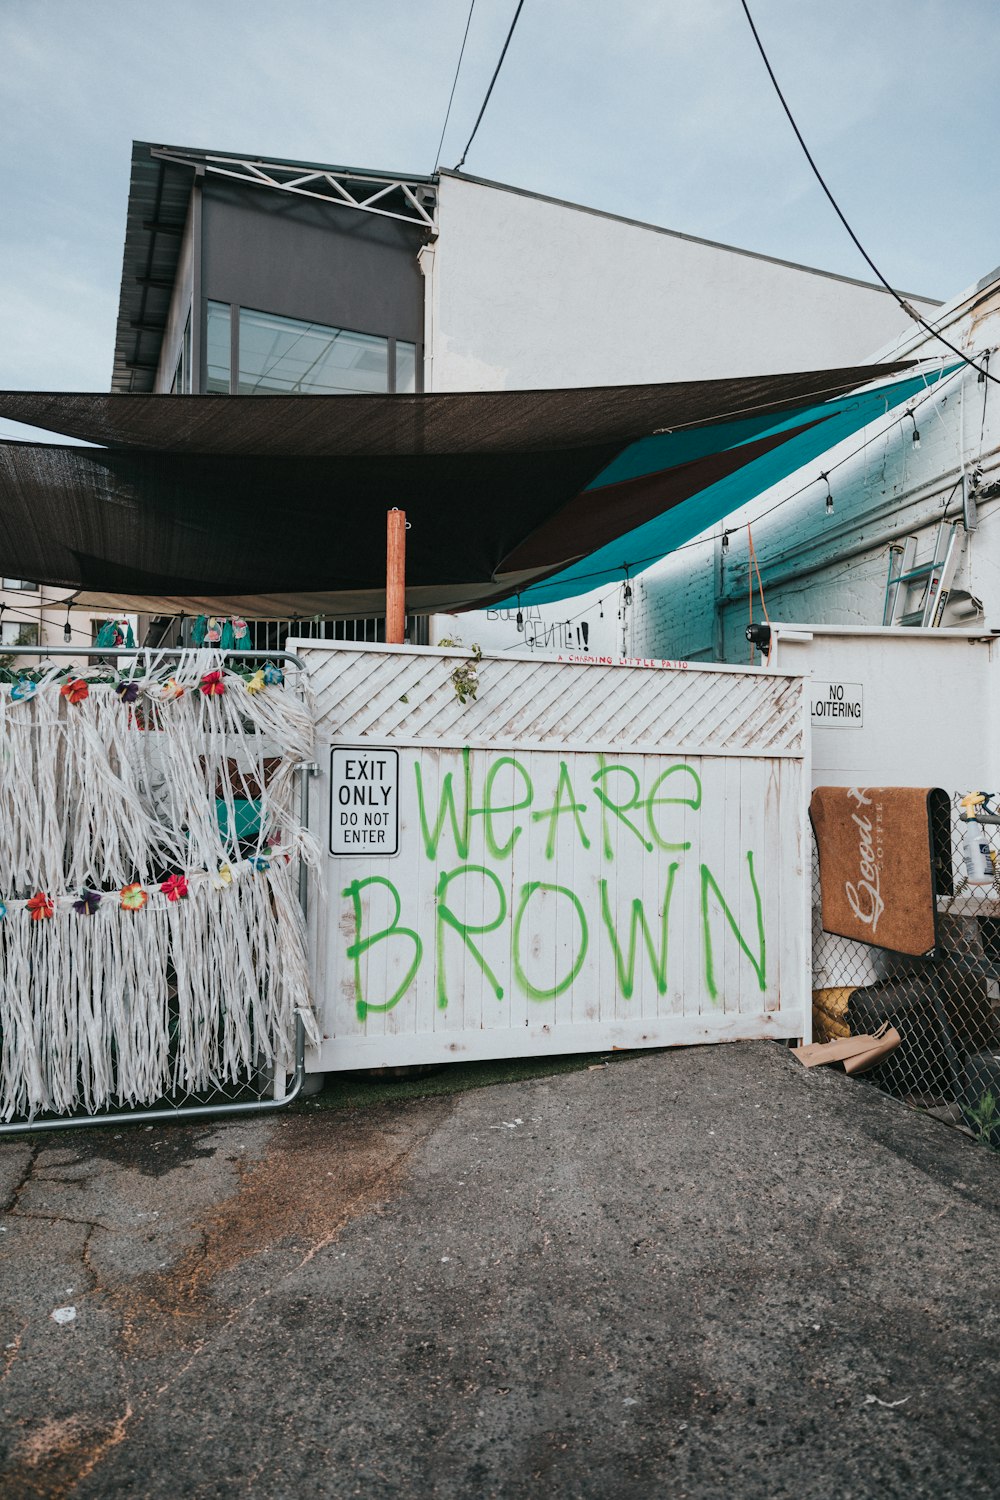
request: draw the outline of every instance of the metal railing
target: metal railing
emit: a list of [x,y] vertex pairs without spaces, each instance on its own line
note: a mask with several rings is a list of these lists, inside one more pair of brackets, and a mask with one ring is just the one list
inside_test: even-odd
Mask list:
[[[283,648],[288,637],[351,642],[377,643],[385,640],[385,617],[381,616],[336,619],[314,616],[302,618],[268,619],[251,619],[246,622],[253,651],[271,653]],[[194,620],[190,617],[155,617],[148,629],[147,636],[157,630],[157,640],[163,640],[170,636],[178,636],[183,647],[190,647]],[[408,644],[429,644],[429,623],[427,615],[407,615],[406,620],[406,637]],[[156,649],[155,642],[148,639],[146,644]]]

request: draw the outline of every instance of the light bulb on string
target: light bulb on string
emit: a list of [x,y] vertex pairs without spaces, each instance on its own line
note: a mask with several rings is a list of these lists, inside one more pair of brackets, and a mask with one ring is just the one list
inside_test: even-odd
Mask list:
[[66,619],[64,623],[63,634],[65,643],[69,644],[72,640],[72,628],[69,603],[67,603]]
[[916,424],[915,415],[913,409],[908,409],[905,414],[913,422],[912,445],[914,449],[920,449],[920,434]]
[[819,477],[826,482],[826,487],[827,491],[825,501],[825,511],[828,516],[834,514],[834,499],[830,484],[829,475],[824,471]]
[[728,555],[730,545],[729,540],[729,534],[728,530],[724,530],[722,534],[721,543],[722,556]]
[[623,605],[626,609],[632,605],[633,596],[628,565],[624,565]]
[[519,633],[524,633],[524,618],[521,607],[520,598],[518,594],[518,607],[516,617],[516,627]]

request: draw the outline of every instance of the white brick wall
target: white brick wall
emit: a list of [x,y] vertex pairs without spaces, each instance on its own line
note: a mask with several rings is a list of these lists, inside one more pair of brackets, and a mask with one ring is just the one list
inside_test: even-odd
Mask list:
[[[712,659],[717,609],[722,619],[723,660],[746,661],[745,627],[749,618],[747,520],[751,525],[769,615],[774,621],[881,625],[891,539],[918,536],[918,563],[931,555],[939,521],[960,514],[960,474],[980,464],[983,472],[978,530],[967,538],[945,624],[1000,623],[1000,387],[981,383],[969,368],[940,384],[916,410],[921,439],[919,451],[912,444],[913,423],[896,413],[852,437],[724,521],[731,532],[728,555],[713,569],[722,528],[699,544],[677,552],[643,574],[635,624],[636,650],[649,655]],[[1000,342],[1000,281],[954,303],[947,336],[972,355]],[[876,356],[947,357],[947,351],[924,335],[902,341]],[[829,469],[836,508],[832,517],[825,513],[826,488],[817,475]],[[962,594],[983,600],[983,614],[963,612]],[[760,603],[755,587],[753,615],[761,618]]]

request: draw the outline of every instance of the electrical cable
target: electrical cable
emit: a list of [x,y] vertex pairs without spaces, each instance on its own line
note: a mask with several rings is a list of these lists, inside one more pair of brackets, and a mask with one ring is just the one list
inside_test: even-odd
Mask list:
[[802,135],[778,82],[755,25],[746,0],[739,0],[775,91],[802,150],[816,178],[847,233],[864,260],[883,287],[890,293],[907,315],[964,362],[987,379],[1000,383],[1000,379],[976,363],[929,324],[887,280],[864,247],[845,216],[822,175]]
[[432,171],[432,175],[437,173],[446,132],[449,121],[456,89],[470,28],[473,13],[475,8],[476,0],[471,0],[456,68],[452,84],[443,125]]
[[500,56],[472,131],[462,155],[454,170],[459,171],[463,166],[481,122],[505,57],[525,0],[518,0],[518,4]]
[[0,606],[10,617],[29,623],[39,623],[41,616],[41,611],[58,608],[71,602],[75,595],[70,595],[68,599],[46,600],[39,606],[39,611],[32,614],[23,609],[19,609],[14,606],[4,604]]
[[[748,542],[748,567],[749,617],[748,626],[753,627],[753,583],[755,574],[765,623],[770,628],[770,620],[766,605],[762,580],[752,536],[751,522],[747,522]],[[750,664],[753,665],[755,647],[748,630],[748,640],[750,640]],[[771,647],[769,642],[766,660],[770,661]]]

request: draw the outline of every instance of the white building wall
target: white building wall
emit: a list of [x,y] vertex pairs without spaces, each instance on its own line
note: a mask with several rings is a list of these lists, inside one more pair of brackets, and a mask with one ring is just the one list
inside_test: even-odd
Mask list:
[[526,604],[521,608],[522,628],[517,625],[518,607],[469,611],[457,614],[438,614],[431,617],[430,644],[436,644],[445,638],[464,645],[478,644],[484,651],[593,656],[631,656],[632,610],[624,611],[620,587],[610,586],[568,600],[550,604]]
[[[749,618],[747,524],[749,520],[769,614],[775,620],[858,626],[881,625],[891,543],[918,538],[917,564],[932,557],[938,522],[961,515],[961,475],[981,466],[977,530],[961,537],[964,547],[944,625],[1000,624],[1000,390],[966,367],[914,403],[921,447],[912,446],[913,422],[898,412],[862,431],[754,501],[697,542],[646,571],[638,601],[635,650],[641,654],[737,661],[748,659],[744,631]],[[1000,340],[1000,276],[995,273],[953,302],[937,320],[950,341],[970,355],[996,348]],[[878,351],[874,358],[950,358],[948,351],[919,328]],[[829,471],[835,509],[826,515],[823,470]],[[754,586],[753,618],[761,618],[759,594]],[[730,530],[728,554],[722,557],[721,533]]]
[[[108,611],[83,612],[77,609],[69,614],[71,634],[68,642],[64,634],[67,617],[66,603],[70,590],[56,586],[30,585],[25,588],[0,588],[0,659],[9,656],[11,646],[36,644],[41,648],[63,647],[67,645],[90,646],[97,630],[108,616]],[[12,665],[36,666],[45,649],[36,656],[11,658]],[[138,640],[138,616],[131,615],[123,617],[129,620]]]
[[423,265],[428,276],[426,386],[430,390],[543,388],[715,378],[839,366],[862,360],[874,345],[900,334],[907,320],[892,297],[877,287],[508,188],[445,172],[440,183],[439,239]]

